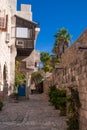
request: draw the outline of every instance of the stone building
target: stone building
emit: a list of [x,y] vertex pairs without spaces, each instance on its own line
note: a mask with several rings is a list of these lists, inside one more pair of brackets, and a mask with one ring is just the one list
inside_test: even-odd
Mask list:
[[37,27],[38,23],[32,21],[32,16],[31,5],[26,5],[22,4],[21,6],[21,10],[16,12],[15,18],[16,20],[16,40],[17,54],[16,59],[21,63],[20,67],[20,71],[24,73],[25,74],[27,79],[26,86],[26,96],[28,97],[29,88],[30,84],[31,73],[36,70],[35,64],[37,63],[36,60],[36,54],[39,62],[40,62],[40,53],[34,49],[36,48],[35,47],[37,36],[40,30],[41,29]]
[[2,94],[5,95],[9,94],[13,91],[14,79],[14,75],[15,69],[14,71],[15,65],[15,59],[16,53],[15,42],[15,38],[12,39],[11,32],[11,28],[14,21],[13,22],[12,17],[16,11],[16,1],[14,0],[1,0],[0,3],[0,91],[4,93]]
[[30,56],[32,57],[31,64],[33,63],[33,67],[32,71],[34,71],[35,61],[35,57],[34,59],[35,53],[35,46],[37,35],[40,30],[41,29],[37,28],[37,23],[32,21],[32,18],[31,5],[21,5],[21,11],[16,11],[16,0],[1,0],[0,5],[0,91],[1,95],[6,95],[4,96],[11,94],[13,91],[14,86],[15,70],[15,59],[19,60],[23,66],[22,65],[21,71],[25,73],[27,78],[27,82],[28,84],[28,79],[30,76],[31,67],[30,69],[28,64],[29,62],[26,58],[30,57]]

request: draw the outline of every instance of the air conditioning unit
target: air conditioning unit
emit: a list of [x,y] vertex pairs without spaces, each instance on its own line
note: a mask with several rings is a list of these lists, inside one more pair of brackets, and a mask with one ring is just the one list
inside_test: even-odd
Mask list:
[[20,40],[17,40],[16,45],[18,48],[20,48],[18,47],[24,48],[24,41]]
[[6,33],[6,38],[5,42],[8,43],[9,43],[10,39],[10,34],[8,33]]

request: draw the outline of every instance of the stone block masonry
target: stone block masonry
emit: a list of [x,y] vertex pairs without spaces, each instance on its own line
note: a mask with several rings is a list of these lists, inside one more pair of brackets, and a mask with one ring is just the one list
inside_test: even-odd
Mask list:
[[[80,43],[82,47],[87,47],[87,28],[82,34],[71,47],[68,48],[62,56],[62,61],[59,66],[59,68],[61,67],[64,69],[55,69],[55,71],[53,73],[53,80],[54,84],[56,84],[58,88],[61,87],[59,88],[64,88],[64,87],[68,88],[69,86],[73,84],[73,85],[77,85],[78,87],[79,94],[81,103],[82,105],[80,111],[80,130],[87,130],[87,50],[85,49],[83,50],[82,48],[81,51],[78,47],[78,43]],[[45,83],[48,88],[46,80]]]

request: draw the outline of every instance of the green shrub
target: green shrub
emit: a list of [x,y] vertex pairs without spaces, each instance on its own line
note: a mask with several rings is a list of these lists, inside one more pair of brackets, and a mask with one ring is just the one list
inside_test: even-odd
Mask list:
[[37,87],[37,91],[39,94],[43,93],[43,81],[39,82],[41,83],[38,83],[36,89]]
[[70,116],[67,122],[68,127],[67,130],[79,130],[79,119],[78,121],[79,116],[76,112],[75,114]]
[[53,106],[54,104],[55,108],[60,110],[60,114],[63,115],[67,114],[66,113],[66,101],[67,103],[66,95],[66,91],[62,89],[63,90],[57,89],[55,85],[53,85],[52,87],[51,85],[49,92],[49,96],[50,100],[49,100],[52,104]]
[[68,101],[67,99],[68,103],[68,113],[69,117],[67,123],[68,127],[67,130],[79,130],[79,109],[81,106],[81,104],[79,98],[79,94],[77,89],[76,86],[70,86],[70,88],[69,89],[71,94],[68,96]]

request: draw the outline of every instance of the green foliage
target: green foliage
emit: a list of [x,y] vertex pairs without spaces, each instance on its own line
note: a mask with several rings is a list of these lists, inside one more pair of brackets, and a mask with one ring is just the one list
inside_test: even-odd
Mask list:
[[52,70],[51,63],[51,57],[49,53],[47,52],[42,52],[40,58],[43,65],[43,68],[41,69],[43,69],[45,73],[51,71]]
[[16,74],[15,79],[15,84],[16,86],[22,84],[25,79],[25,75],[22,73],[20,72]]
[[16,60],[15,66],[16,72],[18,70],[20,63],[20,62]]
[[40,81],[42,82],[38,83],[37,87],[37,91],[39,94],[43,93],[43,81]]
[[37,71],[39,72],[33,72],[31,76],[31,83],[33,83],[34,81],[35,85],[37,85],[42,81],[43,77],[41,73],[42,72]]
[[63,60],[60,58],[58,59],[57,59],[55,64],[57,65],[61,63],[60,62]]
[[41,75],[43,75],[42,71],[37,71],[39,72],[33,72],[31,76],[31,83],[35,83],[36,89],[38,93],[42,93],[43,91],[43,87],[42,82],[43,76]]
[[79,115],[77,113],[75,114],[70,116],[68,121],[67,122],[68,127],[67,130],[79,130],[79,119],[78,121]]
[[68,99],[68,114],[70,115],[68,120],[67,123],[68,127],[67,130],[79,130],[79,109],[81,106],[81,104],[79,98],[79,94],[77,89],[76,86],[70,86],[69,89],[71,94],[69,95],[67,99]]
[[55,55],[57,59],[60,58],[60,48],[57,42],[58,41],[55,41],[52,51]]
[[52,68],[49,64],[45,64],[47,65],[44,65],[42,69],[43,69],[45,73],[47,72],[51,72]]
[[44,64],[42,65],[46,65],[50,63],[51,58],[49,53],[47,52],[42,52],[40,56],[41,62]]
[[61,29],[59,29],[54,36],[55,37],[55,41],[54,46],[52,52],[57,56],[55,57],[60,58],[62,53],[64,53],[66,47],[68,47],[68,43],[69,44],[71,40],[71,36],[68,32],[67,29],[63,28]]
[[53,85],[52,87],[51,85],[49,92],[49,96],[50,100],[49,100],[52,104],[53,105],[54,105],[56,109],[59,109],[61,113],[59,114],[64,115],[66,114],[66,104],[67,100],[66,95],[66,90],[61,89],[63,90],[57,89],[55,85]]
[[17,89],[18,85],[22,84],[25,79],[26,81],[26,79],[25,75],[21,72],[19,70],[20,62],[18,61],[16,61],[15,66],[15,86],[14,90],[17,91]]
[[55,66],[60,64],[62,60],[62,58],[56,58],[55,54],[54,56],[51,57],[51,64],[52,68],[55,68]]
[[54,36],[59,44],[61,41],[68,43],[67,44],[70,42],[71,38],[71,34],[69,34],[67,29],[63,28],[62,28],[58,30]]

